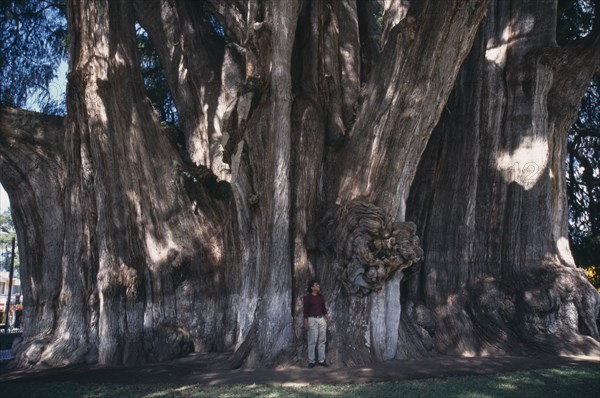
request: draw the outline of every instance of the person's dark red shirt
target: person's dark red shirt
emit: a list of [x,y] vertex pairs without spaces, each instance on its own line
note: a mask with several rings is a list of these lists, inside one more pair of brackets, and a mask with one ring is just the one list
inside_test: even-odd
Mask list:
[[310,294],[305,295],[303,299],[303,311],[304,319],[311,317],[317,317],[322,316],[327,314],[324,297],[320,293],[316,295]]

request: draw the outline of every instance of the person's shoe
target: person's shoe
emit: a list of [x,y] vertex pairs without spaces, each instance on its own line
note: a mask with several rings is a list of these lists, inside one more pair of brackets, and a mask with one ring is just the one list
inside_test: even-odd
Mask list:
[[308,366],[309,369],[311,369],[316,365],[313,363],[309,363]]
[[325,367],[327,367],[330,365],[328,364],[324,361],[322,362],[318,362],[318,365]]

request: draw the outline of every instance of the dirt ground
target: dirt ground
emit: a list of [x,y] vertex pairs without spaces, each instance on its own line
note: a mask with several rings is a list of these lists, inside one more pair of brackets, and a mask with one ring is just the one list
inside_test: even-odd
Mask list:
[[276,368],[242,369],[231,369],[228,360],[229,354],[194,353],[182,358],[158,364],[124,367],[104,367],[96,365],[82,365],[56,369],[37,369],[19,370],[9,369],[5,364],[0,369],[0,383],[23,381],[51,382],[68,381],[83,383],[150,384],[154,383],[167,384],[201,384],[212,385],[235,384],[259,384],[276,385],[361,383],[429,378],[441,378],[453,376],[499,374],[511,371],[600,364],[600,357],[580,356],[524,357],[454,357],[444,356],[414,360],[394,360],[376,364],[368,367],[341,367],[333,365],[327,368],[318,366],[312,369],[296,366]]

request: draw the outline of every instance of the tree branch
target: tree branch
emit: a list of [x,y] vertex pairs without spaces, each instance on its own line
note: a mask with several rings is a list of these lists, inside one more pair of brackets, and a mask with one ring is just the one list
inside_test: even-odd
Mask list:
[[39,154],[47,154],[58,151],[62,144],[64,128],[64,117],[52,116],[10,107],[0,107],[0,145],[0,156],[6,152],[10,152],[11,147],[17,145],[28,145],[36,147],[35,152]]
[[[362,195],[366,196],[377,205],[388,204],[392,212],[403,208],[403,199],[398,196],[407,195],[420,157],[445,105],[462,62],[470,50],[477,31],[489,2],[475,0],[456,3],[444,2],[414,2],[408,10],[408,14],[390,31],[378,65],[374,69],[366,89],[369,95],[363,102],[356,122],[348,138],[354,141],[344,156],[348,163],[342,170],[339,198],[343,201]],[[423,107],[429,107],[427,112],[423,112]],[[428,117],[415,117],[424,114]],[[355,159],[363,159],[360,163]]]
[[[594,74],[600,70],[600,31],[596,23],[600,18],[595,18],[594,28],[590,34],[582,39],[560,47],[547,48],[540,51],[540,61],[551,66],[554,71],[554,80],[548,102],[551,114],[563,115],[567,112],[573,113],[573,116],[559,116],[555,119],[569,124],[558,127],[558,131],[566,131],[573,120],[580,103],[581,98],[592,80]],[[596,10],[600,9],[600,0],[595,0]]]
[[222,82],[220,70],[226,49],[224,41],[216,35],[210,21],[202,16],[205,10],[197,8],[196,3],[173,3],[162,0],[143,1],[137,0],[134,4],[137,19],[147,33],[159,56],[160,62],[164,69],[167,82],[179,115],[180,127],[186,136],[186,145],[190,157],[195,163],[210,166],[219,160],[219,142],[214,124],[206,122],[214,119],[222,87],[228,82]]
[[65,168],[62,146],[65,128],[63,117],[51,116],[19,109],[2,107],[0,111],[0,180],[7,190],[11,189],[22,193],[29,191],[28,187],[45,180],[49,185],[58,184]]

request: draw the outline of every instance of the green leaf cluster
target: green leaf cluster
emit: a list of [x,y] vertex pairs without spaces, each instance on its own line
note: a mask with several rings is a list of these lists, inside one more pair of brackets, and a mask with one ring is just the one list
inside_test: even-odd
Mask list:
[[571,127],[568,138],[567,147],[567,193],[569,208],[569,234],[572,252],[578,265],[587,267],[594,266],[600,266],[598,262],[600,258],[600,76],[597,76],[588,89],[584,96],[577,121]]
[[[576,263],[588,270],[588,274],[598,275],[600,254],[600,74],[597,74],[591,83],[583,97],[578,117],[569,130],[567,142],[567,194],[569,214],[569,238],[572,252]],[[559,0],[559,15],[557,23],[557,43],[564,45],[585,39],[595,30],[600,29],[598,2],[591,0],[579,0],[571,1]],[[600,279],[596,277],[589,280],[600,289]]]
[[58,0],[51,1],[41,0],[2,0],[0,4],[0,105],[27,108],[28,104],[35,103],[42,112],[49,114],[63,114],[65,109],[65,100],[58,101],[52,98],[53,91],[59,92],[59,87],[52,87],[51,82],[56,76],[59,64],[66,59],[66,34],[67,30],[64,1]]
[[174,100],[169,89],[165,73],[159,59],[158,53],[150,40],[146,31],[138,24],[136,24],[136,36],[138,52],[142,74],[148,97],[159,115],[160,120],[167,124],[176,126],[178,123],[178,117],[175,105]]

